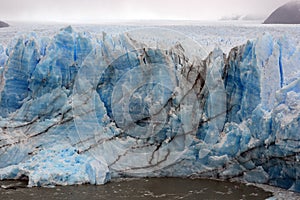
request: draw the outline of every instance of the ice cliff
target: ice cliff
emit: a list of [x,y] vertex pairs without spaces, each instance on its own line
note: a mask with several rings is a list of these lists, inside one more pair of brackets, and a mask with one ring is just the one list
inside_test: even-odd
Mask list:
[[128,33],[113,37],[104,33],[99,37],[86,33],[78,33],[68,26],[50,38],[41,38],[34,35],[24,36],[13,42],[8,47],[0,49],[0,179],[8,179],[29,178],[29,186],[41,186],[89,183],[94,184],[102,184],[109,181],[111,177],[136,176],[173,176],[217,178],[269,184],[300,192],[300,167],[299,160],[300,136],[300,49],[287,38],[283,37],[278,39],[266,34],[241,46],[233,48],[227,56],[217,49],[208,54],[195,44],[185,40],[175,40],[144,43],[142,31],[133,37]]

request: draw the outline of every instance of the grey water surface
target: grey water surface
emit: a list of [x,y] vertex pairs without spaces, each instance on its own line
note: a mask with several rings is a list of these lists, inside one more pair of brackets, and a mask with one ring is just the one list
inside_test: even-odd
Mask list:
[[247,199],[251,200],[266,199],[272,196],[272,193],[264,191],[265,190],[252,186],[248,186],[244,184],[220,181],[199,179],[164,178],[153,178],[149,179],[127,179],[115,180],[105,185],[96,186],[94,185],[58,186],[51,188],[40,188],[36,187],[30,188],[26,187],[26,182],[16,181],[0,181],[0,199],[30,200],[35,199],[41,200],[45,199],[49,200],[56,199],[70,199],[74,200],[78,199],[96,199],[131,200],[140,199],[145,200],[158,199],[156,200],[162,199],[166,200],[171,199],[184,199],[188,200],[209,199],[220,199],[224,200]]

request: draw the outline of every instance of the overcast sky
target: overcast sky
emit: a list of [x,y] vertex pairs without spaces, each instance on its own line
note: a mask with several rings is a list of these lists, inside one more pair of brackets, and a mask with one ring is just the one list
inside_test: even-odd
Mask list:
[[30,21],[78,21],[83,22],[87,21],[108,20],[115,20],[120,19],[124,20],[137,19],[156,19],[209,20],[216,20],[222,17],[238,14],[248,14],[266,16],[279,6],[289,1],[287,0],[0,0],[0,20],[17,21],[15,20]]

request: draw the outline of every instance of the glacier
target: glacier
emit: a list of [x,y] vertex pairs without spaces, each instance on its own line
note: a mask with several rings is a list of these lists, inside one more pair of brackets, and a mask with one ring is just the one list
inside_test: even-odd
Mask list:
[[112,178],[123,177],[150,177],[167,176],[215,178],[220,179],[268,184],[300,192],[300,166],[299,162],[300,132],[300,48],[287,37],[276,38],[267,33],[242,45],[233,48],[227,55],[217,48],[209,53],[197,43],[178,32],[161,29],[142,29],[113,36],[103,32],[99,37],[87,32],[77,32],[70,26],[62,29],[52,37],[41,37],[35,34],[23,35],[9,45],[0,48],[0,179],[28,179],[28,186],[48,186],[90,183],[91,184],[104,184]]

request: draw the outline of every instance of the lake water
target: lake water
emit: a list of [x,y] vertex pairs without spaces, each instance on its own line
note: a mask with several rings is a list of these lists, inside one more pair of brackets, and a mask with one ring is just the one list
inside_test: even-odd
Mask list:
[[78,199],[94,199],[133,200],[141,199],[145,200],[158,199],[162,199],[166,200],[171,199],[184,199],[188,200],[209,199],[235,200],[244,199],[254,200],[270,198],[273,194],[264,190],[253,186],[248,186],[244,184],[218,181],[213,180],[193,179],[169,178],[152,178],[150,179],[124,179],[116,181],[113,181],[105,185],[98,186],[92,185],[64,186],[59,186],[52,188],[40,188],[36,187],[30,188],[26,188],[26,182],[14,181],[0,181],[1,186],[0,193],[0,199],[13,199],[17,200],[21,199],[25,200],[38,199],[38,200],[45,199],[49,200],[60,199],[70,199],[74,200]]

